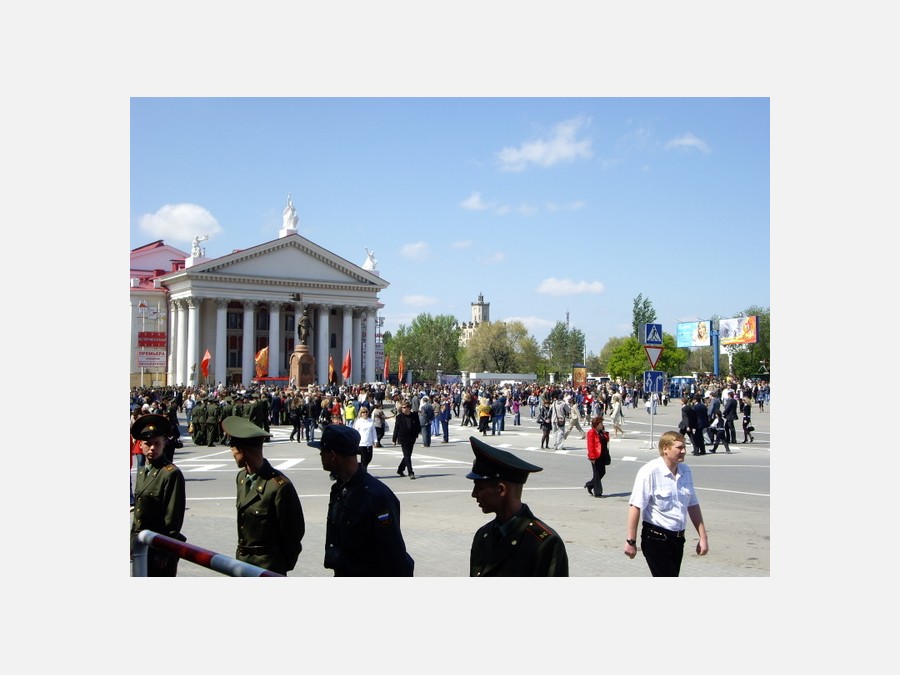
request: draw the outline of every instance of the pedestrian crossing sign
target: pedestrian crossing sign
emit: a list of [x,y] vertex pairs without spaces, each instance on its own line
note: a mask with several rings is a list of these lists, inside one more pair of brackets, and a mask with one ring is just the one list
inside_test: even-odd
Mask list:
[[643,324],[644,329],[643,336],[644,337],[643,344],[650,346],[663,346],[662,329],[662,324]]

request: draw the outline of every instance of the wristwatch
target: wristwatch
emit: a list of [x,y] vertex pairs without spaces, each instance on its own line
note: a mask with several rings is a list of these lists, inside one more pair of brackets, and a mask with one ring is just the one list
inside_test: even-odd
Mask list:
[[626,543],[631,546],[635,546],[636,548],[636,540],[630,539],[626,539]]

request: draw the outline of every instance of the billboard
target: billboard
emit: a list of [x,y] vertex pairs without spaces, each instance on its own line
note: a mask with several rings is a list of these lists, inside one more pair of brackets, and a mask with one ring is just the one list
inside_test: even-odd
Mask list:
[[711,345],[711,321],[701,321],[697,322],[688,322],[678,323],[676,327],[676,347],[698,347]]
[[726,319],[719,320],[719,340],[721,346],[743,344],[753,344],[758,341],[757,328],[758,323],[756,316],[749,316]]

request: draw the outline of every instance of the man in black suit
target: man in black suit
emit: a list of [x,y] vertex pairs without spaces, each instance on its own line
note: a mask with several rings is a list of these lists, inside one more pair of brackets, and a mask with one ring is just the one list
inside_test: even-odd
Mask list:
[[709,421],[707,407],[703,402],[702,394],[698,393],[695,396],[695,402],[692,408],[696,417],[696,425],[692,430],[691,438],[694,448],[692,452],[693,455],[702,455],[706,453],[704,437],[709,426]]
[[[710,398],[707,407],[707,417],[709,421],[715,419],[715,415],[721,409],[721,402],[718,391],[714,390],[710,392]],[[711,432],[709,436],[710,442],[714,442],[715,438]]]
[[734,390],[728,392],[727,397],[722,407],[722,411],[725,422],[725,428],[726,434],[730,443],[736,443],[736,437],[735,422],[738,416],[738,408]]

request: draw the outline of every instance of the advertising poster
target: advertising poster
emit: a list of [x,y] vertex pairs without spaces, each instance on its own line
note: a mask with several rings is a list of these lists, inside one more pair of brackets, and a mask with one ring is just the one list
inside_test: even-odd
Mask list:
[[700,321],[698,322],[688,322],[678,323],[676,327],[676,347],[698,347],[711,345],[711,321]]
[[743,344],[754,344],[758,341],[757,332],[757,316],[751,316],[747,317],[742,317],[719,320],[719,341],[721,346]]

